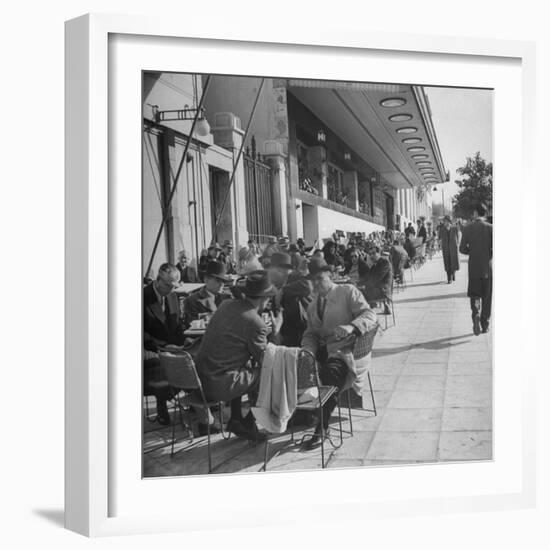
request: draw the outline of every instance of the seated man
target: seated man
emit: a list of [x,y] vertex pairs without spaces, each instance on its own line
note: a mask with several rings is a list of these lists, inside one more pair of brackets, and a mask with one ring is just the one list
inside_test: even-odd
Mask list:
[[208,248],[206,255],[202,255],[199,261],[198,270],[199,277],[201,281],[204,281],[204,274],[205,276],[207,266],[210,261],[217,260],[219,261],[219,256],[222,249],[218,243],[212,243]]
[[394,275],[397,281],[403,282],[403,271],[409,258],[407,253],[405,249],[400,243],[398,239],[393,240],[393,245],[390,250],[390,259],[392,266]]
[[197,320],[201,314],[206,314],[211,316],[217,309],[220,304],[223,300],[231,297],[232,295],[221,293],[224,283],[231,281],[226,276],[226,266],[221,262],[214,260],[209,262],[206,268],[204,279],[205,285],[198,291],[190,295],[185,301],[185,326],[189,327],[192,321]]
[[170,399],[168,386],[163,387],[157,382],[162,382],[165,378],[160,366],[157,350],[168,345],[183,345],[184,341],[183,331],[184,327],[181,319],[178,299],[173,290],[178,286],[180,279],[180,274],[176,266],[166,263],[160,266],[157,279],[145,287],[143,293],[144,361],[144,390],[146,395],[155,395],[157,402],[158,422],[164,425],[171,424],[166,402]]
[[[347,284],[337,285],[332,281],[332,268],[322,260],[312,260],[309,267],[310,271],[309,277],[313,284],[314,297],[307,310],[308,324],[302,339],[302,347],[315,355],[320,364],[319,374],[322,384],[336,387],[340,390],[348,382],[358,376],[358,372],[350,372],[350,364],[343,359],[347,356],[353,362],[352,354],[355,339],[351,336],[358,336],[365,333],[377,324],[376,314],[370,308],[362,294],[355,286]],[[337,396],[333,395],[323,406],[322,416],[324,431],[328,428],[330,416],[337,403]],[[321,423],[319,422],[313,437],[306,445],[306,449],[311,449],[321,442]]]
[[404,248],[408,255],[409,259],[409,260],[413,260],[415,258],[416,254],[416,248],[413,242],[413,237],[409,235],[406,239],[404,244]]
[[[245,394],[256,391],[259,384],[261,358],[267,345],[269,329],[261,315],[270,297],[275,296],[276,290],[269,280],[267,272],[262,269],[249,273],[242,291],[243,296],[237,299],[222,302],[208,325],[197,356],[197,365],[207,399],[211,401],[231,401],[231,416],[226,428],[237,436],[256,441],[261,439],[251,412],[243,419],[241,407],[241,397]],[[277,316],[271,315],[272,330],[275,334],[279,332],[282,320],[282,314]]]
[[233,258],[233,243],[229,240],[225,240],[222,247],[222,251],[219,256],[218,260],[225,264],[227,274],[236,274],[236,264]]
[[368,270],[367,264],[359,255],[359,250],[353,248],[348,251],[347,258],[346,267],[344,271],[344,275],[346,275],[353,284],[357,284],[361,279],[365,277]]
[[370,264],[365,277],[360,281],[364,289],[365,298],[371,307],[375,307],[377,302],[382,301],[384,304],[384,313],[389,314],[390,312],[387,302],[385,299],[391,297],[393,272],[389,260],[381,256],[381,251],[379,246],[375,245],[370,245],[367,251]]
[[180,273],[180,281],[183,283],[196,283],[199,281],[198,276],[195,269],[188,265],[188,261],[186,253],[183,249],[178,256],[178,263],[175,265]]

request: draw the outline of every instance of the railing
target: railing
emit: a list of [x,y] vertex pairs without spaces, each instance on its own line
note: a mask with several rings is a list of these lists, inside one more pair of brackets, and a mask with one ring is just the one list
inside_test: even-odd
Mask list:
[[251,143],[251,148],[247,147],[243,159],[244,163],[247,229],[251,235],[274,235],[276,232],[274,225],[272,186],[272,172],[270,167],[256,150],[256,142],[253,136]]

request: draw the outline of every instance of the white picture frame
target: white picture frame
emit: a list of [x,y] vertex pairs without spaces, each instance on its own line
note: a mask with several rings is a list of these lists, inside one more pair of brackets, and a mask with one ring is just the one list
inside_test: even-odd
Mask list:
[[[140,100],[140,88],[132,92],[140,63],[143,69],[177,69],[189,72],[209,72],[207,60],[216,57],[225,48],[249,48],[250,58],[227,62],[226,71],[238,74],[257,74],[252,64],[271,50],[278,56],[311,56],[311,67],[324,55],[327,73],[353,74],[355,56],[384,56],[385,65],[401,64],[402,82],[425,73],[430,64],[478,67],[477,85],[484,77],[490,86],[491,74],[483,76],[484,68],[493,67],[499,83],[495,88],[495,179],[504,183],[495,194],[495,211],[503,220],[513,212],[519,228],[529,208],[527,197],[513,197],[508,193],[511,177],[527,182],[532,176],[534,141],[535,48],[534,43],[355,31],[351,29],[287,28],[224,28],[152,17],[87,15],[66,23],[66,528],[90,536],[142,533],[278,523],[295,521],[298,507],[281,505],[300,476],[300,489],[327,501],[336,495],[335,489],[316,494],[321,478],[332,488],[364,483],[370,491],[351,492],[331,514],[332,520],[401,516],[408,514],[513,509],[535,505],[535,431],[529,419],[535,416],[535,338],[524,330],[530,316],[527,306],[519,306],[521,342],[515,351],[504,348],[519,330],[500,321],[505,313],[498,296],[505,296],[506,274],[495,285],[496,362],[495,403],[496,453],[491,463],[430,465],[378,469],[272,474],[262,476],[214,476],[192,479],[143,480],[136,477],[135,443],[140,437],[139,415],[132,425],[132,405],[125,407],[141,380],[128,380],[126,397],[116,376],[123,350],[129,350],[129,363],[134,364],[141,350],[125,346],[127,342],[140,342],[135,323],[120,330],[121,314],[139,285],[120,286],[120,265],[134,264],[140,253],[140,242],[132,242],[130,230],[141,216],[138,196],[128,201],[124,215],[126,230],[121,225],[121,196],[129,187],[112,185],[123,164],[133,185],[140,168],[139,157],[135,158],[136,172],[130,170],[136,144],[109,152],[117,133],[117,126]],[[214,490],[229,495],[238,485],[249,495],[229,516],[224,508],[211,502],[206,516],[200,507]],[[496,268],[506,245],[522,251],[520,260],[534,257],[534,242],[525,246],[520,232],[499,237],[498,220],[495,241]],[[194,51],[208,45],[208,56],[171,59],[170,50],[181,46]],[[516,284],[526,303],[535,303],[534,290],[522,276]],[[129,86],[127,109],[113,110],[123,85]],[[313,510],[301,510],[301,521],[319,522],[324,520]],[[167,505],[155,516],[145,503],[152,498]],[[168,495],[186,494],[175,514]],[[507,124],[515,131],[506,144],[498,136]],[[467,77],[458,69],[454,85],[475,78],[475,70]],[[438,73],[437,82],[453,85],[451,76]],[[513,110],[508,121],[501,120],[505,104]],[[155,39],[159,44],[145,51],[143,42]],[[467,481],[449,487],[466,472]],[[505,170],[498,160],[504,158],[511,159]],[[162,67],[152,66],[155,54]],[[195,502],[191,510],[184,503]]]

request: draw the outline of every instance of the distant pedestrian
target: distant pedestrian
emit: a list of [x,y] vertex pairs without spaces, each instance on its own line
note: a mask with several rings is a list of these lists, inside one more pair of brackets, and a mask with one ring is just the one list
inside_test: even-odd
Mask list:
[[441,241],[441,247],[443,256],[444,268],[447,275],[447,283],[449,284],[455,280],[455,273],[460,267],[458,250],[459,248],[459,235],[458,228],[452,224],[450,216],[446,215],[444,218],[439,237]]
[[487,211],[485,205],[477,204],[473,212],[473,221],[463,229],[462,237],[459,250],[463,254],[469,255],[468,270],[469,279],[468,286],[468,296],[470,300],[474,334],[479,336],[480,330],[485,333],[489,331],[489,322],[491,313],[492,291],[492,255],[493,251],[492,238],[492,225],[485,220]]
[[412,223],[413,222],[409,222],[407,227],[405,229],[405,236],[408,237],[411,235],[414,236],[416,235],[416,231],[413,226]]

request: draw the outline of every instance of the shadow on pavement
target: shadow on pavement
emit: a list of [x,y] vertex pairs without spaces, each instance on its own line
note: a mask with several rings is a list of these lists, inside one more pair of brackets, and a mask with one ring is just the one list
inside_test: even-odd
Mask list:
[[426,283],[416,283],[418,284],[407,283],[407,288],[419,287],[430,286],[436,286],[446,284],[446,282],[442,280],[438,281]]
[[[391,355],[403,352],[412,349],[441,350],[467,343],[472,336],[472,333],[468,333],[463,335],[450,337],[446,337],[434,340],[390,348],[381,348],[373,350],[373,358]],[[462,340],[463,341],[453,342],[454,340]],[[468,340],[461,339],[468,338]]]
[[466,291],[460,293],[448,294],[437,296],[430,296],[417,298],[403,299],[395,298],[394,301],[395,304],[414,303],[419,302],[441,300],[445,299],[460,298],[466,298],[467,296]]

